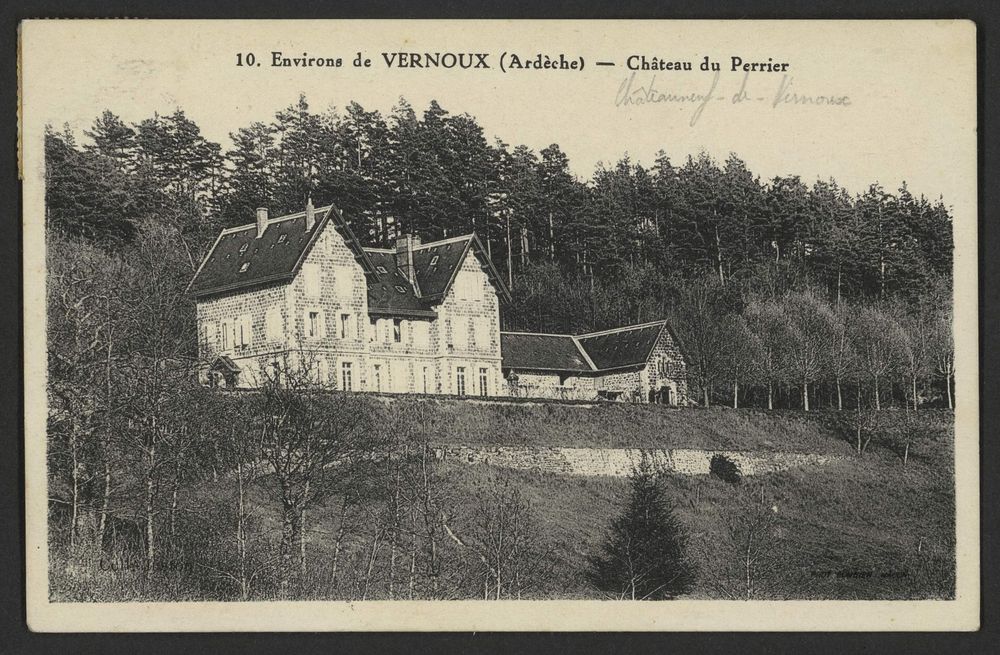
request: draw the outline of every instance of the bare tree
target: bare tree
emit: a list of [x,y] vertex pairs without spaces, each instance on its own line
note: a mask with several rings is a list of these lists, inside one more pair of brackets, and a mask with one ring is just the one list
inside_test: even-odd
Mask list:
[[[305,510],[336,490],[344,488],[359,471],[371,466],[379,451],[380,436],[367,429],[367,405],[348,393],[326,391],[316,387],[308,371],[287,367],[267,379],[258,391],[252,419],[263,433],[262,460],[269,469],[269,489],[281,504],[280,578],[280,595],[287,598],[295,569],[301,575],[304,562],[302,552]],[[299,566],[293,566],[295,545],[299,545]]]
[[818,380],[825,367],[825,356],[834,331],[834,322],[833,315],[828,305],[812,292],[792,292],[784,299],[784,307],[792,328],[788,348],[789,363],[792,374],[801,387],[803,410],[810,411],[809,385]]
[[759,345],[756,351],[755,366],[758,375],[767,387],[767,402],[769,411],[774,408],[774,386],[786,377],[788,368],[787,345],[791,339],[791,325],[783,307],[774,299],[752,301],[746,309],[747,322],[751,332],[755,337]]
[[829,374],[833,377],[836,390],[838,411],[843,409],[843,386],[845,381],[854,375],[857,367],[857,359],[852,340],[852,332],[849,326],[853,310],[848,305],[839,303],[833,315],[832,331],[827,366]]
[[740,382],[746,382],[755,371],[755,363],[760,357],[761,344],[758,338],[750,329],[744,316],[737,314],[729,314],[724,321],[723,332],[726,339],[726,357],[723,364],[723,368],[732,385],[733,394],[732,405],[735,410],[739,407]]
[[872,386],[875,410],[881,410],[881,391],[883,383],[891,374],[900,368],[900,349],[904,339],[902,330],[890,314],[878,306],[860,307],[856,314],[852,323],[853,339],[858,357],[859,368],[872,382]]

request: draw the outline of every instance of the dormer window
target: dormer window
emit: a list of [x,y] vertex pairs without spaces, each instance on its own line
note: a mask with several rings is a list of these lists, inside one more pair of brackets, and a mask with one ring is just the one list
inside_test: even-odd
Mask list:
[[244,262],[241,266],[239,270],[240,273],[245,273],[248,269],[250,265],[250,262]]
[[287,240],[287,234],[283,233],[279,235],[277,242],[278,244],[282,244],[286,242]]
[[387,274],[387,269],[383,266],[380,265],[376,267],[377,272],[384,275]]
[[395,285],[395,288],[399,293],[404,294],[406,293],[406,289],[402,286],[400,285]]
[[239,254],[242,255],[246,253],[248,249],[250,243],[246,243],[241,246],[239,250]]
[[435,266],[438,264],[439,260],[439,255],[434,255],[431,260],[430,262],[430,266]]

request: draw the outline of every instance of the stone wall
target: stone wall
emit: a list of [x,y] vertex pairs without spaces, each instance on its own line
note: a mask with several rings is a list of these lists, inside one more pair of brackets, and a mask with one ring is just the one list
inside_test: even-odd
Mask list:
[[780,471],[799,466],[822,465],[841,458],[832,456],[804,453],[760,452],[684,449],[612,449],[590,448],[523,447],[456,446],[437,446],[434,453],[438,459],[521,470],[529,470],[566,475],[626,477],[632,473],[645,457],[655,471],[688,475],[709,475],[711,458],[716,454],[725,456],[738,467],[742,475],[749,476]]
[[[485,369],[487,374],[486,396],[507,395],[507,387],[501,373],[499,298],[488,275],[484,272],[474,250],[470,248],[457,273],[453,285],[443,300],[436,308],[436,318],[439,387],[438,392],[444,394],[457,394],[458,368],[464,369],[465,381],[465,396],[481,396],[479,369]],[[475,338],[474,323],[475,319],[486,320],[489,326],[486,343],[478,343]],[[465,247],[465,241],[459,241],[452,247]],[[456,334],[460,331],[465,335],[465,339],[457,339]],[[469,295],[462,297],[461,289],[468,289]]]

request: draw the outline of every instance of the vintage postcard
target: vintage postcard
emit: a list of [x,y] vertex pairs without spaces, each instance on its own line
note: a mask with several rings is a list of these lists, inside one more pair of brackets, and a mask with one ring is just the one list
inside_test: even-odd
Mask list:
[[23,194],[28,622],[35,631],[394,630],[975,630],[979,626],[976,27],[970,21],[277,21],[31,20],[20,26],[20,154]]

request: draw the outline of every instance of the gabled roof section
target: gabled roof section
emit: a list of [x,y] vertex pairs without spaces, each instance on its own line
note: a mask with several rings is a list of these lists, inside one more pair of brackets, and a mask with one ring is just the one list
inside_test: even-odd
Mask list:
[[398,269],[395,253],[389,250],[375,249],[365,249],[374,266],[374,273],[367,276],[368,296],[368,311],[372,314],[423,316],[432,317],[436,315],[427,303],[417,296],[414,289],[407,278]]
[[640,367],[646,364],[661,333],[667,325],[666,320],[574,336],[570,335],[501,332],[502,367],[513,369],[589,373],[597,373],[626,368]]
[[644,365],[647,361],[667,321],[656,322],[579,335],[577,339],[583,349],[589,355],[597,369],[604,370]]
[[501,332],[502,367],[512,369],[541,370],[557,372],[590,372],[594,369],[572,335]]
[[315,224],[309,232],[305,228],[305,211],[268,220],[263,236],[256,238],[256,223],[223,230],[196,273],[187,290],[191,296],[200,297],[266,283],[290,280],[297,273],[313,245],[327,225],[331,225],[343,238],[366,273],[373,273],[375,267],[336,207],[332,205],[315,209]]
[[510,302],[510,293],[499,274],[491,262],[482,243],[474,233],[449,239],[424,244],[413,249],[413,259],[416,277],[421,294],[421,298],[436,302],[444,298],[450,289],[467,254],[471,251],[477,257],[480,267],[487,275],[503,302]]

